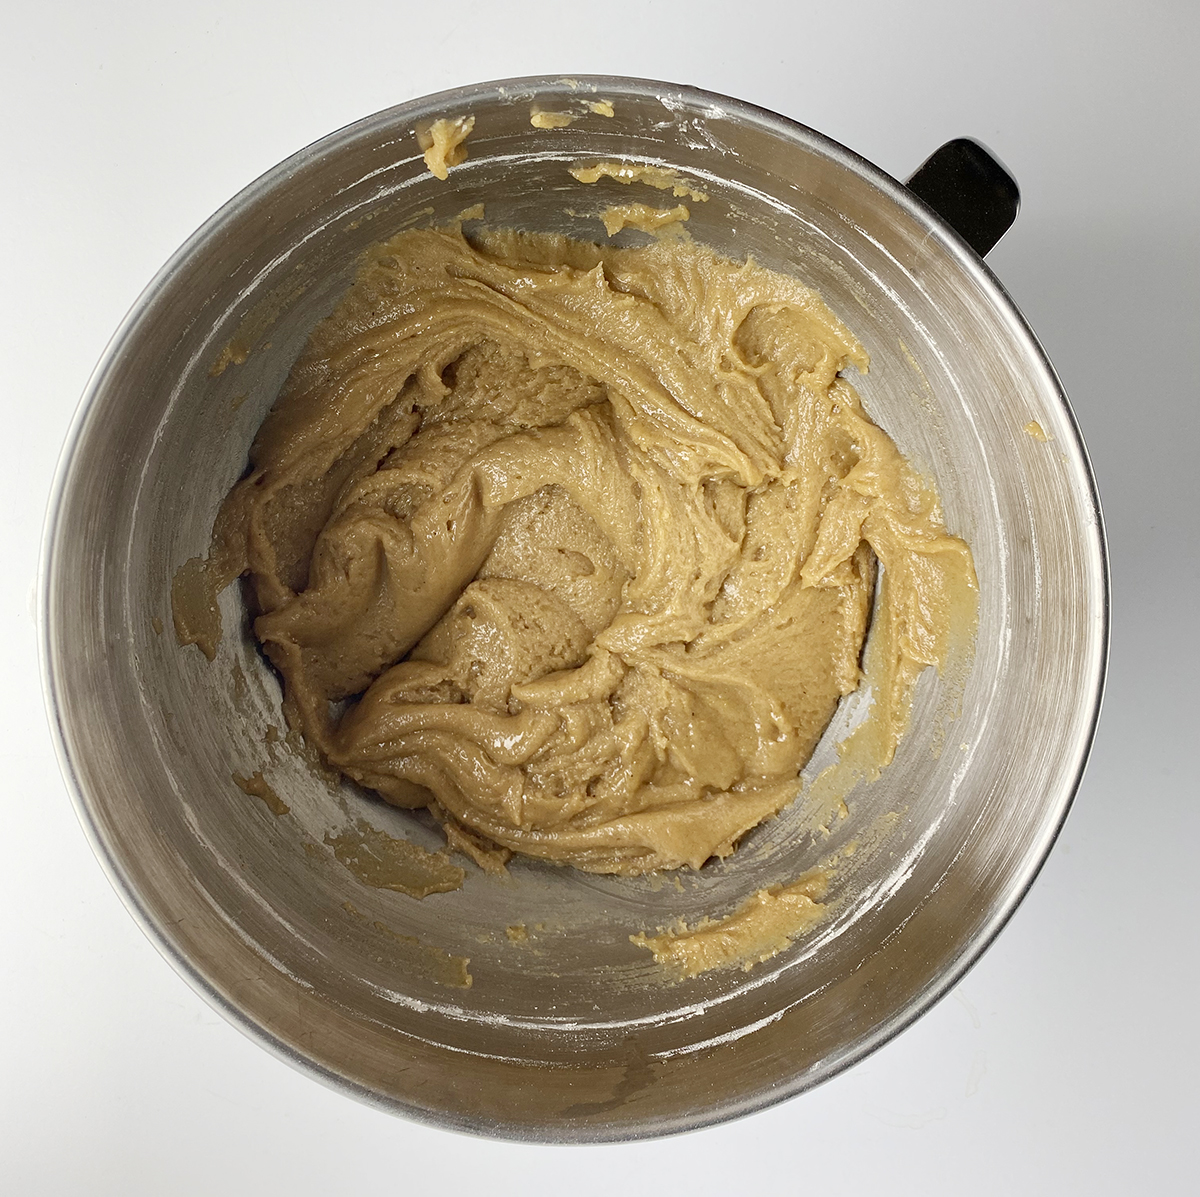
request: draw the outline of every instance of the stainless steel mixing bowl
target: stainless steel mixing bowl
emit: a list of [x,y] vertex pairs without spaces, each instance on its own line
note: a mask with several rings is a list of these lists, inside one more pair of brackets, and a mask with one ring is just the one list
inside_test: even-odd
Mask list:
[[[482,1134],[554,1141],[623,1139],[665,1134],[746,1113],[816,1085],[885,1042],[946,992],[1008,919],[1049,851],[1080,778],[1098,711],[1106,651],[1106,569],[1098,503],[1082,443],[1057,379],[1027,325],[978,256],[931,210],[890,177],[812,130],[737,101],[673,85],[609,78],[491,83],[405,104],[331,135],[267,173],[218,212],[159,273],[116,334],[89,386],[66,449],[48,522],[44,574],[44,668],[51,715],[82,821],[116,888],[161,951],[215,1007],[260,1043],[317,1078],[399,1113]],[[891,767],[850,795],[850,816],[814,837],[796,809],[755,832],[729,861],[672,879],[617,880],[516,861],[508,881],[470,870],[462,890],[422,900],[366,886],[335,860],[325,836],[358,820],[432,848],[440,839],[430,823],[335,782],[267,738],[282,723],[278,682],[255,650],[237,586],[221,598],[226,635],[213,664],[171,636],[170,582],[180,563],[205,552],[218,503],[246,466],[248,444],[310,331],[350,283],[360,250],[406,225],[444,221],[482,201],[489,223],[599,237],[599,206],[635,197],[628,187],[578,184],[566,167],[602,158],[675,167],[711,198],[691,205],[691,234],[736,258],[747,255],[812,282],[869,348],[871,373],[855,381],[870,412],[939,488],[949,526],[972,544],[982,592],[977,647],[956,718],[946,684],[928,672],[917,691],[912,727]],[[671,984],[629,934],[732,909],[758,887],[788,879],[853,840],[861,849],[836,876],[827,923],[766,964]],[[424,168],[413,129],[433,117],[473,113],[470,158],[439,183]],[[292,810],[277,818],[230,780],[261,769]],[[471,988],[441,985],[427,966],[439,950],[470,958]],[[806,775],[829,763],[857,703],[841,711]],[[530,127],[533,102],[581,117],[557,130]],[[586,100],[612,100],[613,117],[584,110]],[[512,943],[504,929],[520,924],[529,938]]]

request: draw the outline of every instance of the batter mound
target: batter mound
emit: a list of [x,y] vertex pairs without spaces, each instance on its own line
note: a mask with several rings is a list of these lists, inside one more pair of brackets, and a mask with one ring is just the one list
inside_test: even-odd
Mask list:
[[259,612],[253,628],[283,678],[289,712],[333,766],[400,807],[431,807],[454,844],[488,863],[514,851],[599,872],[636,874],[728,855],[745,833],[797,797],[798,777],[842,696],[856,689],[869,619],[890,645],[885,679],[874,697],[888,757],[902,729],[915,676],[945,656],[951,611],[975,585],[968,546],[945,532],[936,500],[861,406],[841,370],[868,367],[864,349],[814,292],[795,280],[679,240],[635,249],[603,248],[552,236],[494,232],[468,240],[457,228],[406,232],[375,248],[339,308],[316,329],[251,449],[251,469],[223,505],[208,566],[219,586],[248,569]]

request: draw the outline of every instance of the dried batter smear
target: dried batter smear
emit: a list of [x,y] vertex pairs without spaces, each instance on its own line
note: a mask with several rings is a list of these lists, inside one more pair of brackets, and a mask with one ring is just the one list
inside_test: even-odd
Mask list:
[[821,902],[828,885],[828,874],[821,870],[814,870],[796,882],[760,890],[731,915],[721,920],[705,919],[692,928],[680,926],[649,937],[642,933],[630,937],[631,941],[651,951],[658,962],[680,977],[694,977],[703,972],[736,965],[747,970],[782,951],[796,938],[820,922],[827,911]]

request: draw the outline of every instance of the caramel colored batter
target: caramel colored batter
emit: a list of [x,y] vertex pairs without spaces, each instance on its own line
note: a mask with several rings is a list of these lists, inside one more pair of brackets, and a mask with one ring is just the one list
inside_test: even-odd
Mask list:
[[682,232],[682,224],[690,218],[690,210],[682,203],[671,209],[659,209],[639,203],[608,206],[601,215],[601,221],[610,237],[625,228],[632,228],[658,236],[669,231]]
[[675,198],[685,198],[697,202],[707,202],[708,194],[686,182],[673,170],[653,165],[622,162],[602,162],[587,166],[578,166],[570,168],[570,173],[578,182],[593,183],[606,179],[625,184],[641,183],[661,190],[670,190]]
[[[953,612],[974,597],[970,550],[944,530],[936,499],[864,411],[842,371],[868,366],[864,349],[810,288],[751,263],[737,265],[687,241],[613,250],[552,237],[493,232],[468,242],[457,228],[408,231],[375,248],[340,307],[316,329],[252,446],[250,470],[221,508],[209,561],[192,571],[212,591],[248,570],[258,611],[254,630],[283,677],[290,714],[333,766],[400,807],[428,807],[472,852],[514,851],[595,871],[635,874],[727,856],[745,833],[797,797],[798,777],[842,696],[857,688],[868,620],[882,628],[887,657],[873,681],[876,755],[885,764],[904,726],[914,678],[945,657]],[[210,606],[185,593],[182,639],[192,615],[211,634]]]
[[614,117],[615,111],[611,101],[599,100],[597,101],[585,101],[586,112],[574,113],[543,108],[540,104],[534,103],[530,110],[530,123],[533,127],[541,129],[556,129],[566,127],[589,112],[594,115],[610,118]]
[[543,109],[535,104],[531,109],[530,118],[530,123],[533,127],[543,129],[554,129],[568,127],[576,118],[573,114]]
[[450,167],[460,164],[467,159],[468,154],[464,143],[474,127],[475,119],[472,115],[455,118],[442,118],[435,121],[425,129],[417,129],[418,143],[424,154],[426,166],[438,179],[447,180]]
[[631,941],[650,950],[658,962],[682,977],[693,977],[709,970],[737,965],[745,970],[775,955],[822,919],[827,911],[820,901],[825,895],[829,878],[823,870],[816,870],[792,884],[759,890],[732,915],[720,921],[704,919],[694,928],[681,927],[652,937],[641,934],[631,936]]
[[375,888],[389,889],[419,899],[434,893],[445,893],[460,888],[464,878],[464,871],[450,861],[446,851],[431,853],[406,840],[399,840],[360,821],[353,829],[343,831],[337,835],[327,834],[324,842],[333,849],[337,860],[364,883]]
[[271,812],[277,816],[287,815],[291,809],[279,796],[265,779],[261,771],[257,771],[247,778],[235,773],[232,776],[233,781],[242,791],[248,795],[260,798]]

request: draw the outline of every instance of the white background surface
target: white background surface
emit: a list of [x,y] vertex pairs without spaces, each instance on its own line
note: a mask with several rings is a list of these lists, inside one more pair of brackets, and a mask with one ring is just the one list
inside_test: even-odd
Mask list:
[[[1196,726],[1200,300],[1200,7],[1191,0],[1056,3],[742,0],[453,2],[29,3],[7,3],[0,42],[2,259],[0,391],[3,407],[0,742],[5,788],[0,901],[0,1191],[21,1195],[441,1193],[446,1169],[490,1194],[687,1192],[956,1194],[1191,1193],[1197,1094]],[[91,856],[58,773],[40,700],[33,598],[43,509],[63,435],[91,368],[123,314],[169,253],[222,202],[275,162],[343,123],[421,94],[482,79],[540,73],[618,73],[691,83],[761,104],[814,126],[902,177],[952,135],[976,135],[1005,159],[1023,187],[1023,213],[989,261],[1041,336],[1070,393],[1098,474],[1112,553],[1114,624],[1109,692],[1092,763],[1063,836],[1036,886],[1003,935],[952,996],[881,1052],[818,1090],[747,1120],[672,1140],[619,1147],[541,1148],[472,1140],[402,1122],[319,1087],[241,1037],[186,987],[137,930]]]

